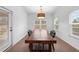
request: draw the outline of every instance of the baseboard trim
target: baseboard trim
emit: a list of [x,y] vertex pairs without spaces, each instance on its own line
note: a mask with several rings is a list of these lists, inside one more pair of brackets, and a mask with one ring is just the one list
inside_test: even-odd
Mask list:
[[63,41],[75,49],[79,51],[79,49],[76,48],[68,42],[57,36],[55,37]]
[[1,52],[5,52],[6,49],[10,47],[11,44],[9,43],[7,43],[2,47],[0,49]]

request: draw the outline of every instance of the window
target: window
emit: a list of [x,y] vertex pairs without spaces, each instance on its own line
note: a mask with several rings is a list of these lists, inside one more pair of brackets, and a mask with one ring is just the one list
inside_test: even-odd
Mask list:
[[46,29],[47,28],[46,21],[45,20],[39,21],[41,20],[36,20],[35,23],[35,28],[38,29]]
[[4,11],[5,10],[0,10],[0,40],[4,40],[8,38],[7,34],[8,36],[8,12]]
[[79,36],[79,21],[76,20],[78,19],[74,19],[74,20],[72,24],[72,34],[75,34],[73,35]]
[[69,22],[71,26],[71,34],[74,36],[79,38],[79,10],[77,10],[73,12],[69,15]]

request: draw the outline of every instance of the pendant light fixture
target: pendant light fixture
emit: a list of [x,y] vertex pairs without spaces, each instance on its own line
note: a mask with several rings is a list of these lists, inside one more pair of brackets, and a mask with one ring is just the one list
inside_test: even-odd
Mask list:
[[40,9],[38,13],[37,12],[37,17],[39,20],[43,20],[45,17],[45,13],[42,8],[42,6],[40,6]]

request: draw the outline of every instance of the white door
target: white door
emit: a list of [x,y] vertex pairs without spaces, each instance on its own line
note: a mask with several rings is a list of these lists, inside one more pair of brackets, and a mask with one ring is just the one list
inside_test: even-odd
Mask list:
[[11,38],[12,34],[11,36],[11,32],[10,29],[11,31],[10,27],[12,27],[11,22],[12,18],[11,20],[11,11],[10,11],[7,9],[3,7],[0,7],[0,51],[3,51],[8,48],[11,44],[11,40],[13,40]]

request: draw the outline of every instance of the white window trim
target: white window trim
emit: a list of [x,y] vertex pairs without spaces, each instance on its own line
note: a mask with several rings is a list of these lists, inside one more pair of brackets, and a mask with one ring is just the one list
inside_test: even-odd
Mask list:
[[79,36],[72,34],[72,25],[75,24],[79,24],[79,23],[71,23],[73,24],[69,24],[71,25],[70,28],[71,29],[70,32],[71,30],[70,36],[74,38],[79,40]]
[[70,34],[70,36],[74,38],[79,40],[79,36],[73,35],[75,34]]
[[[74,17],[78,17],[79,15],[79,14],[75,14],[79,12],[79,8],[78,11],[76,10],[72,12],[69,16],[69,20],[70,30],[70,34],[69,35],[74,38],[79,40],[79,36],[78,36],[74,34],[73,33],[72,27],[73,29],[72,25],[75,24],[73,25],[78,24],[79,24],[79,23],[73,23],[74,18]],[[73,18],[71,18],[72,16]],[[77,27],[76,26],[76,28],[77,28]],[[79,28],[79,27],[78,26],[78,28]]]

